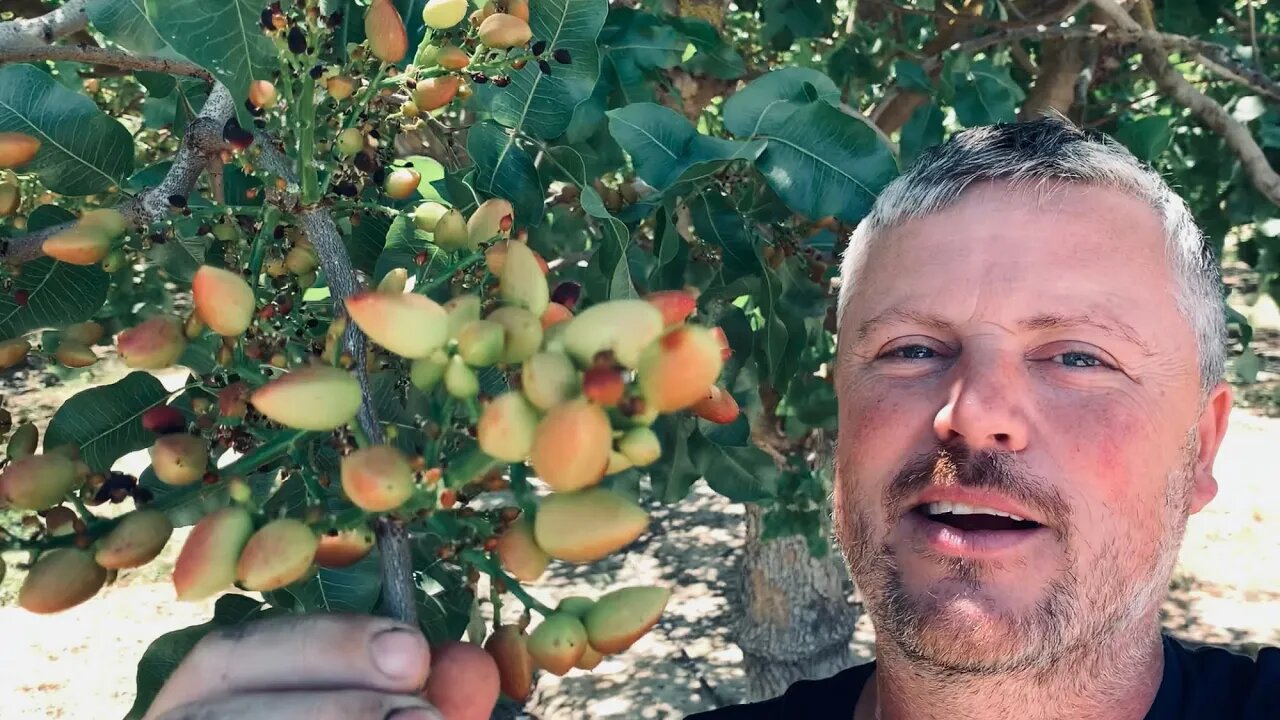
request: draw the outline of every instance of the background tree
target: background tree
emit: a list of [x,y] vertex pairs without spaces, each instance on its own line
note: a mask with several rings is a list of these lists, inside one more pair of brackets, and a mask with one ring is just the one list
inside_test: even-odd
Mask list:
[[[68,495],[73,533],[34,532],[9,522],[6,548],[32,551],[99,542],[116,524],[94,515],[91,503],[130,498],[181,527],[229,505],[303,520],[313,531],[375,529],[378,550],[349,568],[324,568],[267,595],[265,605],[229,595],[210,624],[159,639],[140,669],[138,715],[183,650],[211,627],[277,612],[374,609],[417,620],[433,640],[486,634],[475,613],[499,614],[504,587],[529,609],[542,610],[499,565],[498,539],[517,508],[531,516],[539,506],[523,462],[500,462],[470,437],[487,401],[517,384],[517,362],[481,363],[440,380],[344,320],[346,299],[399,281],[442,304],[469,292],[506,302],[499,257],[509,236],[546,259],[552,299],[569,310],[676,289],[696,295],[696,323],[720,328],[730,351],[712,403],[652,419],[662,457],[647,467],[613,468],[600,486],[622,498],[678,503],[698,479],[748,507],[737,632],[753,697],[772,696],[799,677],[828,674],[850,662],[846,643],[857,618],[843,562],[827,546],[828,457],[836,414],[828,367],[834,346],[833,302],[841,244],[883,186],[924,149],[963,127],[1029,118],[1050,109],[1115,136],[1167,175],[1191,204],[1221,256],[1227,236],[1258,276],[1257,297],[1278,297],[1277,89],[1271,40],[1280,20],[1271,3],[1026,0],[921,3],[766,0],[739,3],[511,0],[464,7],[456,0],[313,0],[269,6],[258,0],[72,0],[58,6],[26,0],[6,5],[0,36],[0,134],[0,160],[14,166],[1,180],[0,357],[20,361],[29,350],[71,367],[94,360],[82,323],[93,320],[113,334],[158,315],[189,314],[187,291],[202,264],[242,271],[252,287],[255,335],[223,337],[192,322],[179,363],[193,371],[186,388],[170,394],[143,373],[74,397],[49,423],[43,446],[77,445],[90,484]],[[237,419],[230,387],[256,388],[316,354],[349,366],[361,387],[359,418],[337,436],[280,428],[253,414]],[[242,456],[206,482],[174,488],[149,471],[136,480],[107,473],[116,458],[157,441],[141,419],[159,406],[177,411],[181,428]],[[339,454],[385,440],[422,459],[411,513],[361,512],[337,486]],[[48,255],[96,208],[115,207],[126,222],[99,259],[83,265]],[[1244,355],[1236,369],[1256,371],[1246,319],[1225,307]],[[479,573],[497,578],[492,597],[477,596]],[[20,427],[7,462],[34,440]],[[29,159],[22,138],[40,140]]]

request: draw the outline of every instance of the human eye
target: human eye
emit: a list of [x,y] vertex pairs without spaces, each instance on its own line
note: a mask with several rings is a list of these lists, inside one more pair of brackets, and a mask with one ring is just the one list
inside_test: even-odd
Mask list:
[[1094,368],[1108,368],[1113,367],[1105,361],[1093,354],[1088,352],[1077,350],[1071,350],[1055,354],[1051,359],[1053,362],[1061,364],[1066,367],[1083,369]]
[[903,361],[926,360],[938,358],[940,354],[930,346],[918,343],[905,343],[887,349],[879,355],[878,359]]

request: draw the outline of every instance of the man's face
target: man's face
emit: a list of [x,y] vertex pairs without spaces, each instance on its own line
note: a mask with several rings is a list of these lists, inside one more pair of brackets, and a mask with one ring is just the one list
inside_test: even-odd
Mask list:
[[1221,385],[1202,409],[1195,336],[1175,303],[1175,281],[1158,216],[1140,200],[1111,190],[1066,185],[1043,197],[996,182],[972,186],[952,208],[892,229],[873,241],[841,322],[836,376],[840,406],[835,517],[838,536],[881,636],[912,660],[948,670],[985,674],[1043,667],[1148,617],[1165,592],[1188,513],[1198,511],[1217,491],[1210,471],[1231,402]]

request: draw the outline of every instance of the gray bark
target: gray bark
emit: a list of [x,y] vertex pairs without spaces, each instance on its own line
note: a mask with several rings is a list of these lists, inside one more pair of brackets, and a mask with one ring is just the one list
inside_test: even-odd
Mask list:
[[740,577],[741,618],[735,629],[735,639],[743,652],[749,702],[781,695],[794,681],[827,677],[855,663],[849,645],[860,612],[850,601],[853,586],[841,555],[834,547],[823,559],[812,558],[803,537],[788,537],[761,542],[761,509],[748,504],[746,516],[747,540],[742,559]]

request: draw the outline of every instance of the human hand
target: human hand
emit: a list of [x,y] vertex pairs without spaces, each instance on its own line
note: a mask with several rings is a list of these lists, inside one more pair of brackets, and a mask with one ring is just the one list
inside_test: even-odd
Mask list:
[[498,699],[498,670],[486,652],[471,644],[455,643],[431,649],[418,629],[384,618],[348,615],[308,615],[257,621],[211,633],[199,642],[173,673],[150,706],[144,720],[480,720],[488,718]]

